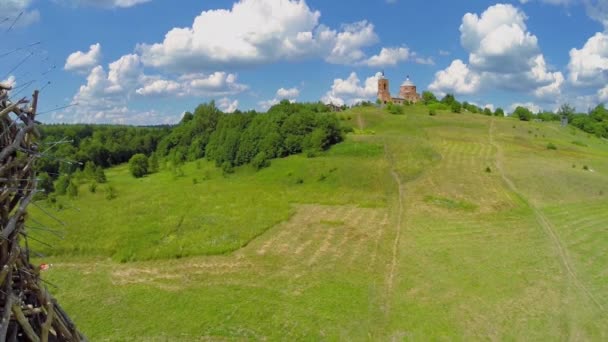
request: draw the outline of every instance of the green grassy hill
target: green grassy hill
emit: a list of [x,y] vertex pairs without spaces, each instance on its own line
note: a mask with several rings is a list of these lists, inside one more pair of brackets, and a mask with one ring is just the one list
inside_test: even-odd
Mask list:
[[[247,165],[226,176],[205,160],[185,165],[181,177],[167,170],[141,179],[133,179],[124,165],[107,172],[109,184],[116,189],[117,199],[107,200],[102,188],[91,194],[83,184],[77,201],[61,197],[62,211],[39,204],[30,211],[34,221],[66,231],[62,241],[40,230],[31,229],[32,237],[52,242],[53,248],[31,242],[35,250],[51,256],[38,261],[54,264],[44,277],[58,288],[52,290],[91,340],[261,340],[422,340],[445,339],[608,340],[608,153],[608,142],[559,124],[526,122],[466,114],[440,113],[432,118],[423,107],[412,107],[405,115],[390,115],[373,108],[357,108],[338,115],[357,129],[345,141],[317,157],[293,156],[272,162],[270,167],[257,172]],[[49,211],[67,224],[64,228],[41,211]]]

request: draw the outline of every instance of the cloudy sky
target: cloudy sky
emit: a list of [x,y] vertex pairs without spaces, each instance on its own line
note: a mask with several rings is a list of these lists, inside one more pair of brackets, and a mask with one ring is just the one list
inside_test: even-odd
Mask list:
[[214,100],[223,111],[255,109],[264,110],[282,99],[350,104],[363,100],[375,100],[377,73],[384,69],[394,93],[408,74],[421,90],[429,89],[438,94],[455,93],[459,99],[485,106],[510,108],[521,103],[535,110],[553,110],[565,101],[584,111],[591,106],[608,100],[608,0],[520,0],[508,2],[435,0],[179,0],[1,0],[0,33],[3,43],[0,49],[0,79],[14,84],[13,97],[28,95],[35,88],[42,89],[40,111],[43,122],[85,122],[139,124],[173,123],[199,103]]

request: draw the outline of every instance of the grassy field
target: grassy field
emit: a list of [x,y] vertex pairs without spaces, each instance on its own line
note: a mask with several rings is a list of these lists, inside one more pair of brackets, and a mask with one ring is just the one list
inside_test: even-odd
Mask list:
[[93,340],[427,340],[515,339],[522,340],[608,340],[608,336],[608,142],[554,123],[527,123],[505,118],[443,113],[431,118],[422,107],[413,107],[404,115],[393,116],[372,108],[356,108],[340,115],[357,129],[342,143],[316,158],[297,156],[272,161],[271,167],[257,172],[247,166],[226,177],[206,160],[184,165],[182,177],[167,170],[136,181],[122,165],[106,172],[118,196],[109,202],[101,189],[91,194],[83,184],[77,200],[60,199],[63,210],[40,206],[67,223],[63,227],[34,206],[30,213],[37,222],[66,232],[63,241],[33,229],[32,236],[52,243],[53,248],[32,242],[35,250],[50,256],[36,261],[54,264],[44,275],[54,293],[87,336]]

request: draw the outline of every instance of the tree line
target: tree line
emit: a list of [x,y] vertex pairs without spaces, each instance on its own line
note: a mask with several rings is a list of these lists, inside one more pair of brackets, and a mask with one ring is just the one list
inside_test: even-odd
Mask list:
[[336,116],[331,113],[327,106],[320,103],[293,103],[283,101],[268,110],[264,115],[254,111],[229,114],[222,113],[213,103],[199,105],[193,113],[186,113],[178,126],[173,129],[159,144],[156,157],[165,159],[177,164],[205,157],[227,172],[240,165],[251,164],[258,168],[268,165],[269,160],[303,152],[313,155],[343,140],[344,129]]
[[[304,152],[310,157],[343,140],[343,135],[347,128],[342,127],[337,117],[323,103],[293,103],[283,101],[263,113],[252,111],[227,114],[220,111],[213,102],[199,105],[193,112],[187,112],[176,126],[161,126],[143,127],[104,125],[42,125],[41,130],[43,137],[40,145],[44,155],[38,161],[40,187],[47,193],[55,192],[61,195],[77,196],[78,185],[89,182],[89,191],[96,192],[97,184],[106,183],[104,168],[128,162],[130,171],[137,178],[156,171],[164,164],[178,166],[185,162],[205,158],[213,162],[225,172],[232,172],[235,167],[250,164],[259,169],[269,165],[271,159]],[[111,188],[105,191],[114,193]]]
[[578,128],[590,134],[593,134],[599,137],[608,138],[608,112],[604,104],[600,104],[586,113],[577,112],[576,109],[568,104],[563,104],[556,113],[552,112],[542,111],[538,113],[534,113],[527,108],[521,106],[516,108],[512,115],[517,118],[523,121],[539,120],[546,121],[560,121],[564,118],[568,119],[568,124]]
[[[547,121],[560,121],[565,117],[569,124],[582,130],[588,133],[593,134],[599,137],[608,138],[608,111],[604,104],[600,104],[586,113],[581,112],[577,112],[575,108],[566,103],[561,106],[556,112],[545,111],[541,111],[534,113],[528,108],[521,106],[516,107],[510,115],[522,121],[530,121],[534,120]],[[466,102],[459,103],[453,94],[446,94],[440,101],[432,92],[426,91],[422,93],[422,101],[429,109],[430,115],[434,115],[440,110],[449,110],[455,113],[460,113],[466,111],[471,113],[482,114],[489,116],[505,116],[505,112],[501,107],[493,111],[488,108],[481,108],[473,104]],[[389,108],[389,112],[395,113],[395,108]]]

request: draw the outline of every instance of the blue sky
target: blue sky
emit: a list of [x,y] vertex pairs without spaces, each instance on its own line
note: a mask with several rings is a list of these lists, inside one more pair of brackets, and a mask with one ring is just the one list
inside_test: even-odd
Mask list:
[[455,93],[458,98],[483,106],[502,107],[508,111],[521,103],[535,110],[553,110],[566,101],[582,111],[608,99],[608,0],[523,0],[502,2],[480,1],[359,0],[355,1],[287,0],[193,1],[140,0],[0,0],[5,12],[0,15],[0,29],[5,49],[0,51],[0,79],[15,84],[14,97],[24,96],[36,88],[43,88],[40,111],[56,110],[39,117],[44,122],[81,122],[143,124],[173,123],[199,103],[214,100],[222,110],[262,110],[282,99],[352,104],[358,101],[375,99],[377,72],[384,69],[394,93],[408,74],[420,90],[430,89],[437,94]]

